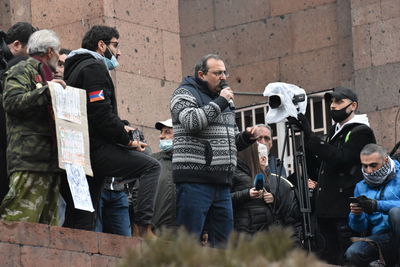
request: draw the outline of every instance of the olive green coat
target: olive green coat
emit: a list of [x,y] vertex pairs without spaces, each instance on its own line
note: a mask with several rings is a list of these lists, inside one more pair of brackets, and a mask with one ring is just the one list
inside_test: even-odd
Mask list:
[[6,76],[4,81],[3,102],[3,106],[6,113],[7,139],[7,157],[8,173],[10,174],[16,171],[31,171],[54,172],[61,171],[58,167],[56,142],[55,141],[54,121],[51,114],[51,103],[46,82],[41,74],[41,63],[32,57],[27,60],[19,63],[6,72]]

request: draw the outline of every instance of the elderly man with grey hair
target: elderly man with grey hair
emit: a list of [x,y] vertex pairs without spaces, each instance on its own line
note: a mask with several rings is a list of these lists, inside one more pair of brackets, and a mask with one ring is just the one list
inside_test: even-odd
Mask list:
[[[269,153],[270,153],[273,145],[272,132],[273,132],[271,127],[267,124],[260,124],[256,125],[259,127],[260,134],[258,137],[257,142],[266,145],[268,149]],[[279,176],[286,177],[286,171],[284,167],[282,162],[274,156],[273,155],[269,154],[268,159],[268,163],[266,169],[269,173],[273,173]]]
[[59,188],[62,171],[58,168],[56,144],[55,140],[54,121],[51,114],[51,102],[47,82],[50,81],[57,82],[65,86],[63,81],[53,79],[53,73],[56,69],[59,55],[60,43],[59,39],[53,31],[47,30],[40,30],[32,34],[28,42],[28,52],[30,57],[26,60],[20,62],[7,71],[4,83],[3,106],[6,113],[7,137],[8,144],[7,149],[7,164],[10,181],[10,189],[0,207],[0,216],[2,220],[13,221],[23,221],[57,225],[57,210],[59,198]]

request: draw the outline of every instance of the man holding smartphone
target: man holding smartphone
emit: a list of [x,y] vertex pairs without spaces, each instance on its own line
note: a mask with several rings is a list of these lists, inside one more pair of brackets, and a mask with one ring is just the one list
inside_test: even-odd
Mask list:
[[367,237],[354,242],[347,250],[345,254],[346,263],[352,266],[371,266],[370,263],[378,260],[386,263],[386,266],[393,266],[398,259],[400,232],[400,163],[396,160],[392,160],[381,146],[374,144],[368,144],[362,150],[360,155],[364,179],[357,184],[354,193],[354,197],[350,198],[350,204],[349,225],[353,231],[360,233],[366,233]]

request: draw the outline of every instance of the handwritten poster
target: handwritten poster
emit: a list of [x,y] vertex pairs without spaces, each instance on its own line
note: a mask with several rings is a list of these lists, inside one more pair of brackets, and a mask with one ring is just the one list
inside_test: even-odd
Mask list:
[[65,168],[67,173],[67,177],[71,192],[75,208],[88,211],[93,212],[94,210],[92,203],[88,185],[83,167],[78,165],[65,163]]
[[87,182],[86,175],[93,176],[90,159],[88,127],[86,105],[86,91],[84,90],[68,86],[64,89],[59,83],[48,82],[51,96],[56,128],[59,167],[66,170],[68,180],[75,208],[94,212],[89,191],[89,187]]

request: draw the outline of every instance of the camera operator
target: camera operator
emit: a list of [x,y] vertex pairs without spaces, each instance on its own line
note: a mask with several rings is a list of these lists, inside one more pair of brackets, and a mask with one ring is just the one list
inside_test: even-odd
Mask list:
[[358,105],[358,99],[356,94],[350,89],[342,87],[337,87],[331,92],[325,94],[325,99],[331,101],[330,108],[330,114],[335,123],[328,133],[327,139],[323,141],[311,131],[311,127],[306,117],[300,113],[298,117],[299,121],[289,117],[289,122],[296,124],[304,133],[306,150],[308,158],[308,168],[317,168],[319,165],[319,171],[316,189],[316,194],[315,213],[317,220],[319,233],[322,238],[322,243],[317,245],[321,251],[318,251],[320,258],[331,264],[340,264],[343,258],[343,254],[349,243],[349,237],[353,234],[347,225],[347,214],[348,198],[353,195],[355,185],[360,179],[361,175],[359,153],[366,144],[375,143],[375,138],[372,130],[369,126],[368,118],[365,114],[361,115],[354,115]]
[[[360,233],[367,232],[368,237],[356,240],[346,251],[345,256],[347,263],[353,266],[371,266],[370,263],[379,260],[384,260],[387,266],[394,266],[396,259],[399,255],[400,225],[400,163],[396,160],[392,160],[381,146],[374,144],[368,144],[362,150],[360,155],[364,179],[357,184],[354,193],[355,198],[351,198],[349,220],[349,226],[355,231]],[[379,249],[381,253],[380,257]]]

